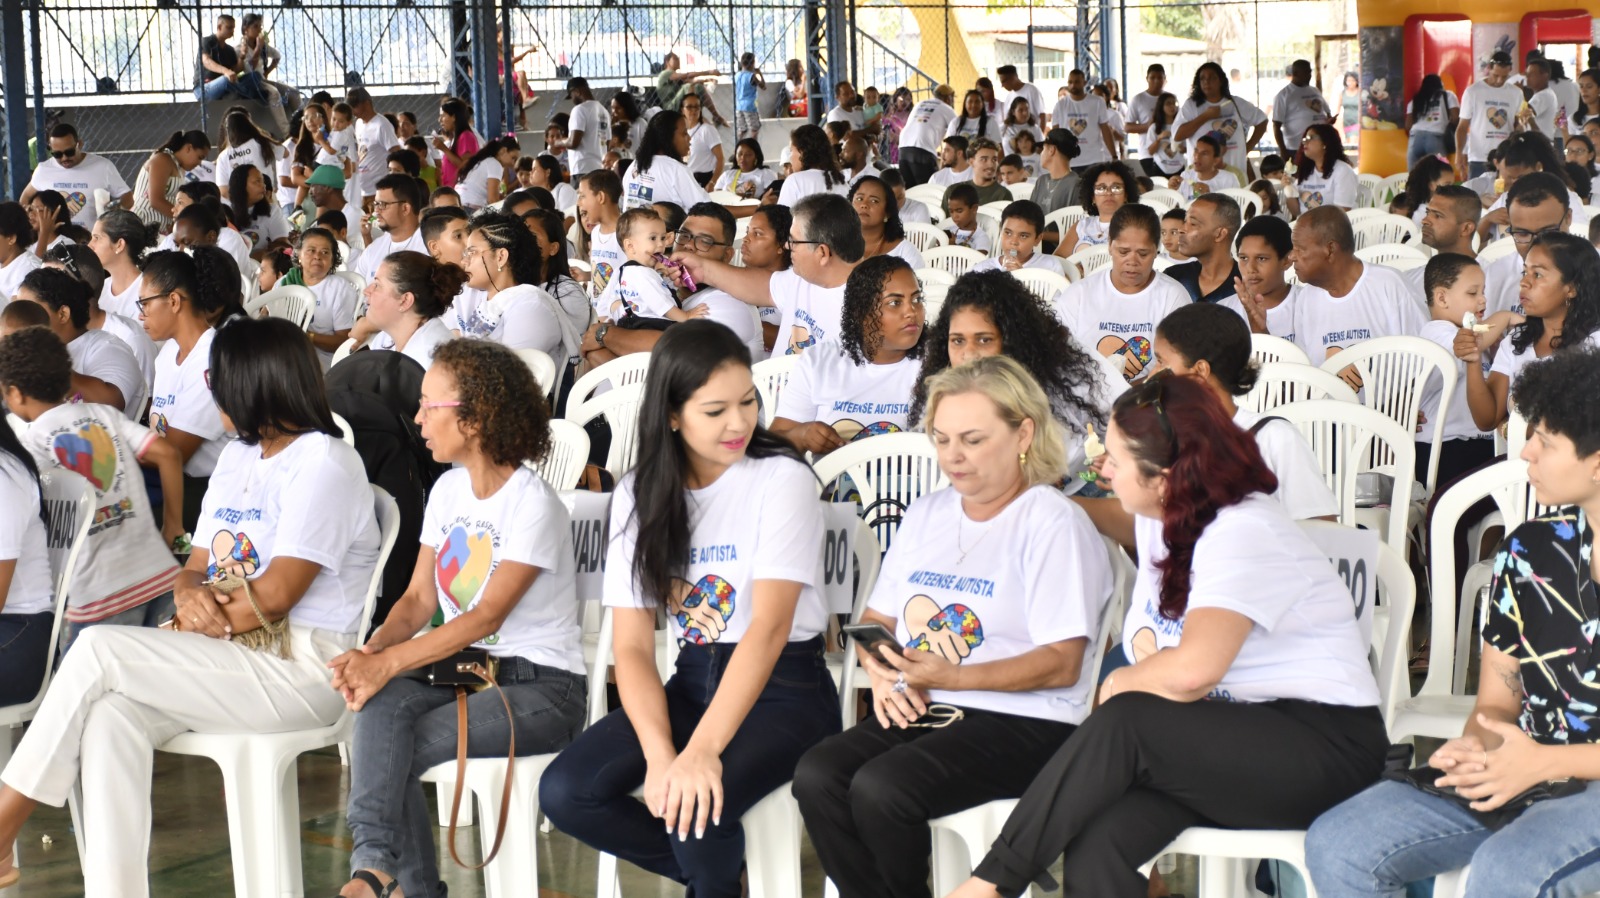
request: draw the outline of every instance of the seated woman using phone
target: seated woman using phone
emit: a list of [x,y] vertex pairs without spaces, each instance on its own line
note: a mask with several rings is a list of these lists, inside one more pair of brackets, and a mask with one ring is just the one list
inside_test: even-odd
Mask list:
[[953,484],[913,503],[897,533],[862,620],[895,634],[859,653],[871,683],[873,714],[851,730],[823,741],[801,758],[792,787],[823,866],[844,898],[928,896],[929,820],[998,799],[1017,797],[1088,713],[1093,679],[1086,666],[1112,586],[1107,556],[1086,516],[1053,486],[1067,466],[1062,435],[1043,390],[1017,361],[998,355],[942,372],[929,383],[927,426],[942,468]]

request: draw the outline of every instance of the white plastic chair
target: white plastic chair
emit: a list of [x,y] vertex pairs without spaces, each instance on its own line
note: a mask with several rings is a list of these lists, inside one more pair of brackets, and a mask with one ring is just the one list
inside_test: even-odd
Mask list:
[[907,199],[921,202],[931,210],[939,208],[947,188],[929,183],[907,188],[906,193]]
[[906,237],[919,252],[924,253],[935,247],[949,245],[949,238],[946,232],[933,225],[913,222],[903,224]]
[[948,480],[940,468],[930,439],[926,434],[903,432],[869,437],[846,445],[812,462],[821,489],[848,474],[859,496],[863,515],[872,527],[878,544],[886,550],[907,508],[921,496],[948,485]]
[[316,305],[316,295],[308,288],[301,286],[283,285],[244,302],[244,311],[254,318],[264,309],[267,316],[290,320],[303,330],[309,328]]
[[1426,265],[1429,257],[1426,252],[1416,246],[1405,244],[1376,244],[1356,250],[1355,256],[1363,262],[1385,266],[1402,271]]
[[1385,244],[1421,244],[1420,229],[1407,217],[1385,213],[1357,224],[1353,224],[1353,228],[1357,250],[1370,246]]
[[1509,237],[1502,237],[1487,244],[1478,251],[1477,260],[1481,266],[1486,266],[1490,263],[1517,252],[1516,243]]
[[1309,365],[1309,358],[1299,346],[1290,340],[1266,334],[1251,334],[1252,351],[1251,358],[1261,364],[1273,362]]
[[957,277],[964,274],[987,257],[978,250],[967,247],[953,246],[939,246],[930,249],[922,253],[925,264],[929,267],[938,269]]
[[608,382],[614,387],[632,384],[643,384],[650,359],[650,353],[633,353],[609,361],[589,371],[575,381],[571,391],[572,402],[589,398],[597,388]]
[[1365,222],[1381,219],[1389,214],[1385,209],[1377,209],[1358,206],[1347,211],[1347,217],[1353,227]]
[[916,270],[916,276],[925,289],[931,285],[936,284],[948,287],[953,285],[957,279],[956,275],[939,268],[924,267]]
[[1067,235],[1087,213],[1084,207],[1080,205],[1069,205],[1048,213],[1045,217],[1045,225],[1047,230],[1052,226],[1056,227],[1060,235]]
[[1269,361],[1262,364],[1256,384],[1248,394],[1237,401],[1240,406],[1265,414],[1283,405],[1313,399],[1331,399],[1353,403],[1359,402],[1356,393],[1339,378],[1310,365],[1287,361],[1275,362]]
[[1004,211],[1011,201],[996,201],[980,205],[978,212],[984,215],[988,215],[994,218],[998,221],[1002,216]]
[[[299,832],[299,803],[296,761],[301,754],[349,741],[353,720],[348,710],[332,725],[315,729],[265,734],[226,734],[182,733],[156,749],[175,754],[211,758],[221,767],[229,826],[229,840],[237,898],[267,898],[301,894],[303,884]],[[400,524],[398,506],[382,488],[370,486],[381,533],[380,551],[364,600],[356,646],[364,642],[382,578],[383,569],[397,537]],[[73,823],[82,831],[74,800]]]
[[582,426],[565,419],[552,419],[550,423],[551,443],[549,453],[541,463],[526,462],[551,488],[559,491],[572,489],[578,484],[587,465],[591,441],[587,432]]
[[1397,194],[1404,192],[1409,173],[1402,172],[1397,174],[1382,178],[1374,188],[1373,193],[1376,200],[1375,206],[1386,210]]
[[1186,205],[1181,193],[1169,188],[1159,188],[1142,193],[1138,202],[1153,206],[1160,206],[1163,213]]
[[[1321,468],[1325,482],[1340,502],[1339,522],[1353,527],[1371,520],[1357,504],[1357,478],[1363,473],[1380,473],[1393,477],[1393,501],[1410,504],[1415,482],[1415,442],[1412,430],[1401,426],[1386,415],[1356,403],[1323,399],[1291,403],[1274,409],[1272,413],[1295,424],[1309,442]],[[1375,527],[1383,541],[1405,558],[1408,528],[1405,515],[1388,515],[1383,527]]]
[[359,296],[363,294],[366,286],[366,280],[360,273],[349,270],[341,270],[333,272],[334,275],[349,283]]
[[1025,285],[1033,295],[1049,304],[1058,293],[1070,286],[1071,281],[1066,277],[1045,269],[1031,268],[1020,268],[1010,273]]
[[607,455],[605,467],[617,481],[632,468],[637,456],[637,423],[644,392],[644,384],[640,382],[615,386],[609,391],[578,401],[576,389],[569,398],[567,420],[581,427],[597,417],[604,417],[611,430],[611,440]]
[[1246,221],[1260,213],[1261,202],[1260,197],[1250,190],[1243,188],[1229,188],[1211,192],[1232,198],[1239,206],[1242,219]]
[[556,388],[557,371],[556,364],[548,354],[541,350],[530,348],[521,348],[514,350],[516,354],[530,370],[542,393],[548,395]]
[[1380,200],[1379,191],[1383,181],[1383,177],[1372,174],[1360,173],[1357,176],[1359,184],[1357,206],[1364,208],[1379,208]]
[[938,320],[951,285],[942,283],[924,283],[923,288],[924,308],[925,320],[928,326]]
[[1075,269],[1081,273],[1081,277],[1087,277],[1103,269],[1109,268],[1112,263],[1110,252],[1108,246],[1098,245],[1079,249],[1065,259],[1063,267]]
[[358,345],[355,338],[347,338],[335,351],[332,356],[330,363],[330,368],[342,361],[355,351]]
[[769,423],[776,416],[779,402],[783,388],[801,357],[797,355],[780,355],[755,363],[752,367],[752,376],[759,395],[764,421]]
[[[1423,395],[1430,380],[1436,375],[1442,378],[1438,412],[1434,420],[1423,425],[1430,431],[1433,445],[1441,445],[1446,410],[1450,406],[1457,384],[1457,361],[1449,352],[1430,340],[1409,336],[1390,336],[1362,341],[1338,352],[1320,366],[1325,372],[1335,375],[1348,366],[1354,366],[1362,379],[1363,387],[1360,396],[1365,405],[1383,413],[1410,432],[1416,431]],[[1439,452],[1431,455],[1423,486],[1426,494],[1431,496],[1436,482]]]
[[1006,185],[1014,200],[1030,200],[1036,183],[1033,179],[1024,182]]
[[348,421],[342,416],[337,413],[332,413],[333,422],[338,426],[341,431],[341,439],[352,448],[355,448],[355,440],[352,427]]

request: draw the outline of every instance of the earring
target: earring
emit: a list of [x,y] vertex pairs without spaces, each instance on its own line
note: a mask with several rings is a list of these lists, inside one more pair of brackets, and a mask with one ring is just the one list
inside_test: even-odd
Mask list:
[[1025,466],[1027,459],[1027,454],[1024,450],[1023,452],[1019,453],[1019,465]]

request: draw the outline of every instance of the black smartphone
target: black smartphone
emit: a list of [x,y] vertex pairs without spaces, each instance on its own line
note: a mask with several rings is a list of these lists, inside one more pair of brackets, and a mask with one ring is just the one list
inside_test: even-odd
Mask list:
[[879,623],[860,623],[856,624],[847,624],[842,627],[843,632],[875,657],[881,657],[879,646],[888,645],[897,654],[904,655],[904,649],[895,639],[892,633]]

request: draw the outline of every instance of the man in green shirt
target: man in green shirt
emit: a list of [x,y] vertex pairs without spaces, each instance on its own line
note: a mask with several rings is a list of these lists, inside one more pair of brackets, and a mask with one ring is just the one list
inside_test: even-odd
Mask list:
[[[997,180],[1000,155],[999,145],[986,138],[976,138],[970,141],[967,152],[972,167],[973,175],[971,183],[977,190],[980,205],[992,202],[1010,202],[1014,197],[1008,188]],[[944,213],[948,216],[949,187],[940,203]]]
[[711,98],[712,91],[706,88],[706,84],[714,83],[720,72],[715,69],[692,72],[681,72],[681,58],[674,52],[669,52],[664,59],[661,71],[658,76],[656,88],[659,102],[662,109],[677,111],[684,97],[691,92],[699,96],[702,100],[705,110],[711,113],[715,127],[726,127],[727,123],[717,110]]

